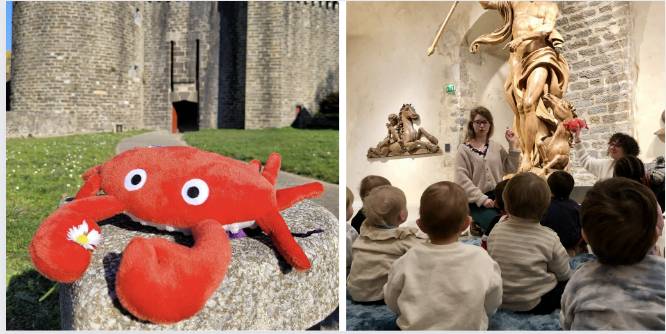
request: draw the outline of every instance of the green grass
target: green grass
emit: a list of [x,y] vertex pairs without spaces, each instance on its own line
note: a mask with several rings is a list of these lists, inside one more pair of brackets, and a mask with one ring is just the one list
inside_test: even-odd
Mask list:
[[55,284],[34,271],[30,261],[28,247],[33,234],[41,222],[56,209],[59,201],[64,197],[73,197],[83,184],[81,176],[87,169],[102,163],[114,156],[117,142],[122,138],[141,133],[136,131],[117,134],[103,134],[79,135],[49,138],[9,140],[6,143],[6,277],[8,284],[6,292],[7,312],[7,329],[38,329],[47,330],[60,329],[60,315],[57,290],[41,302],[37,300]]
[[255,158],[265,164],[270,153],[279,153],[282,158],[281,170],[337,184],[339,180],[339,131],[333,130],[303,130],[291,128],[284,128],[280,129],[250,130],[232,130],[228,129],[212,130],[204,130],[186,133],[183,138],[189,145],[235,159],[248,162]]

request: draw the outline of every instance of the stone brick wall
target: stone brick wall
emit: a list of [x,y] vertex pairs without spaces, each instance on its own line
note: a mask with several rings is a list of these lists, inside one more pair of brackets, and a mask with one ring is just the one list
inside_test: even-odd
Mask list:
[[6,81],[10,81],[11,79],[11,51],[6,51]]
[[[136,10],[144,11],[144,2],[15,2],[13,11],[12,96],[12,112],[23,113],[32,112],[48,114],[75,114],[77,132],[111,131],[114,123],[125,123],[127,129],[143,129],[143,86],[140,81],[143,64],[143,31],[134,21]],[[134,64],[138,64],[138,71],[134,71]]]
[[170,41],[167,40],[167,14],[169,11],[169,4],[164,2],[147,2],[145,6],[145,10],[142,21],[146,36],[144,44],[145,54],[144,64],[145,68],[145,85],[144,96],[145,100],[144,109],[144,123],[147,129],[158,129],[171,130],[172,114],[172,107],[169,99],[170,81],[170,55],[171,51],[170,46]]
[[[34,112],[39,113],[72,114],[75,122],[74,132],[89,132],[110,131],[115,123],[123,123],[125,129],[172,129],[172,102],[187,100],[198,104],[199,128],[261,128],[289,126],[295,117],[294,106],[298,103],[315,113],[323,96],[338,89],[338,2],[18,2],[14,4],[12,84],[12,110],[21,113]],[[36,136],[41,135],[41,127],[29,132]]]
[[307,2],[288,2],[284,13],[285,31],[285,37],[282,42],[282,46],[285,51],[282,56],[283,66],[281,83],[282,93],[282,102],[281,106],[282,120],[281,126],[290,126],[295,119],[295,106],[299,104],[304,107],[312,114],[319,112],[319,103],[327,94],[338,91],[339,65],[339,13],[332,2],[309,1]]
[[245,129],[256,129],[276,127],[281,127],[281,95],[280,89],[281,79],[280,74],[283,52],[281,43],[284,35],[284,25],[281,21],[285,8],[285,4],[281,2],[248,2],[247,27],[246,93],[245,98]]
[[299,104],[306,107],[312,114],[318,110],[318,102],[328,93],[338,90],[338,74],[339,14],[336,2],[252,2],[248,3],[245,127],[249,129],[290,126],[295,118],[295,106]]
[[[630,16],[629,2],[625,1],[565,2],[557,2],[560,12],[556,27],[563,36],[565,41],[562,53],[569,63],[571,70],[569,86],[564,98],[571,100],[580,118],[585,119],[589,125],[590,130],[583,130],[581,138],[590,156],[597,158],[607,158],[608,138],[615,132],[623,132],[631,135],[631,114],[632,88],[630,44],[632,23]],[[572,167],[577,185],[590,185],[597,181],[595,177],[581,167],[572,155]]]
[[76,114],[61,114],[33,112],[6,112],[6,137],[27,137],[36,134],[43,136],[55,136],[75,132],[77,123]]

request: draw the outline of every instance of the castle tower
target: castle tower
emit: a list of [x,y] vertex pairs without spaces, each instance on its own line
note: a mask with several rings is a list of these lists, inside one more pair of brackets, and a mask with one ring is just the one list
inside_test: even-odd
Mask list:
[[145,2],[14,2],[12,70],[12,112],[23,113],[41,113],[36,117],[45,120],[55,117],[66,122],[70,126],[53,130],[68,132],[92,132],[112,130],[116,123],[122,123],[131,129],[143,128],[143,83],[141,79],[143,70],[143,50],[144,38],[140,23]]
[[304,109],[313,114],[318,111],[318,104],[327,94],[338,91],[339,10],[336,1],[209,2],[205,1],[170,2],[14,2],[11,110],[7,117],[7,137],[110,131],[120,122],[124,129],[157,129],[176,131],[222,128],[255,129],[290,126],[296,118],[296,111]]

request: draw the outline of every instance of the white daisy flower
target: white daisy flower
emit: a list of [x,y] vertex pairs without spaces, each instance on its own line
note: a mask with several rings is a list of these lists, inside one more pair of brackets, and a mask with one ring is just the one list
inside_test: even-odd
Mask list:
[[75,226],[69,229],[67,236],[68,236],[68,240],[74,241],[84,247],[85,249],[92,250],[100,244],[101,238],[100,233],[95,230],[88,232],[89,230],[88,226],[85,219],[82,224],[77,227]]

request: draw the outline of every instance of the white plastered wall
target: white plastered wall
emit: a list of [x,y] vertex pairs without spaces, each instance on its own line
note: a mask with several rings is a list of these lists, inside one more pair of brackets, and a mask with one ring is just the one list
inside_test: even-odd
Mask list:
[[632,2],[630,7],[633,22],[631,51],[632,63],[632,78],[635,85],[634,96],[632,108],[634,135],[641,149],[640,158],[645,162],[651,162],[655,157],[664,155],[664,138],[656,136],[654,132],[665,126],[660,117],[665,107],[665,54],[666,50],[664,38],[665,22],[665,2]]

